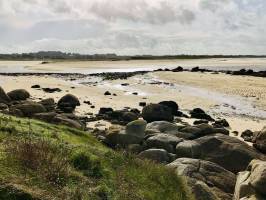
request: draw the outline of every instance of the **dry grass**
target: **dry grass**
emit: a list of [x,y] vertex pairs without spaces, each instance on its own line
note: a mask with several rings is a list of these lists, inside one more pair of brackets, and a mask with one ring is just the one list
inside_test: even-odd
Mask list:
[[63,146],[56,142],[51,142],[51,140],[29,137],[24,137],[22,138],[16,138],[17,140],[12,139],[6,142],[5,147],[8,157],[13,160],[19,163],[21,167],[27,170],[29,169],[36,172],[48,181],[55,184],[60,185],[64,184],[65,177],[67,177],[69,173],[70,167],[69,163],[68,158],[70,151]]

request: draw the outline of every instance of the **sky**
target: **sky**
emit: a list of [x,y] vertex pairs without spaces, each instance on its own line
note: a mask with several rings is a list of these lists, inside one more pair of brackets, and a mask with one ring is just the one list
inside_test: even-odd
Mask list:
[[241,54],[266,55],[266,0],[0,0],[0,53],[15,53],[43,51],[57,51],[81,53],[81,54],[114,53],[121,55],[133,55],[150,54],[154,55],[185,54]]

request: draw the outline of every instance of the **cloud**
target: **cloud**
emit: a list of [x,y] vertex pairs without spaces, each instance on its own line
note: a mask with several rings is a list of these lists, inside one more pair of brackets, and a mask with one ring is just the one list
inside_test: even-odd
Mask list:
[[218,53],[225,54],[266,54],[266,0],[188,0],[184,1],[170,0],[58,0],[12,0],[0,1],[0,53],[11,52],[25,52],[43,50],[53,50],[70,51],[84,53],[104,53],[112,52],[122,54],[180,54],[184,53],[195,54],[214,54]]
[[115,0],[111,1],[105,0],[103,1],[97,1],[92,4],[90,8],[90,12],[94,14],[95,16],[100,17],[107,21],[126,20],[137,22],[156,24],[160,24],[172,22],[177,21],[181,22],[182,24],[191,23],[195,18],[194,13],[188,9],[183,9],[179,4],[172,1],[160,1],[154,4],[149,3],[149,1],[140,0],[130,1],[121,1]]

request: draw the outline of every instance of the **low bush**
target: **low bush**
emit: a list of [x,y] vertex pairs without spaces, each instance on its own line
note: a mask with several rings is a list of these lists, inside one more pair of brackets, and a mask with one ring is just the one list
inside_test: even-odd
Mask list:
[[38,139],[28,136],[30,137],[17,138],[12,140],[8,140],[5,145],[5,147],[8,157],[19,163],[21,167],[25,170],[32,170],[36,172],[48,181],[52,183],[60,185],[63,184],[65,179],[68,175],[69,170],[70,166],[68,160],[68,156],[71,151],[61,144],[56,142],[52,142],[51,140],[43,139],[38,138]]
[[103,175],[101,163],[98,159],[92,158],[87,154],[84,152],[78,152],[73,155],[71,159],[71,163],[72,163],[75,169],[82,171],[87,176],[89,176],[95,178],[101,178]]

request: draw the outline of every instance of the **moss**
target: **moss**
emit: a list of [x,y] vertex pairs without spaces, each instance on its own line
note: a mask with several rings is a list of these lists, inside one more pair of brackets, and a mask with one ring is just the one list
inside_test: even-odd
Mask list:
[[[192,199],[187,187],[182,179],[173,172],[160,165],[147,161],[140,160],[131,155],[124,152],[116,152],[104,146],[88,133],[63,126],[57,126],[34,120],[24,119],[2,115],[0,117],[0,175],[1,179],[0,184],[0,199],[20,199],[13,196],[17,194],[29,195],[29,199],[50,199],[59,200],[64,199],[68,200],[79,199],[120,200],[142,199],[149,200],[163,199],[180,200],[188,200]],[[54,144],[60,144],[57,148],[62,148],[66,147],[72,150],[67,154],[69,162],[70,168],[69,174],[65,177],[64,184],[60,185],[55,182],[51,182],[43,177],[40,171],[23,167],[17,162],[16,157],[10,158],[6,149],[7,141],[12,140],[24,139],[29,137],[40,139],[44,139]],[[4,187],[7,183],[9,187]]]

